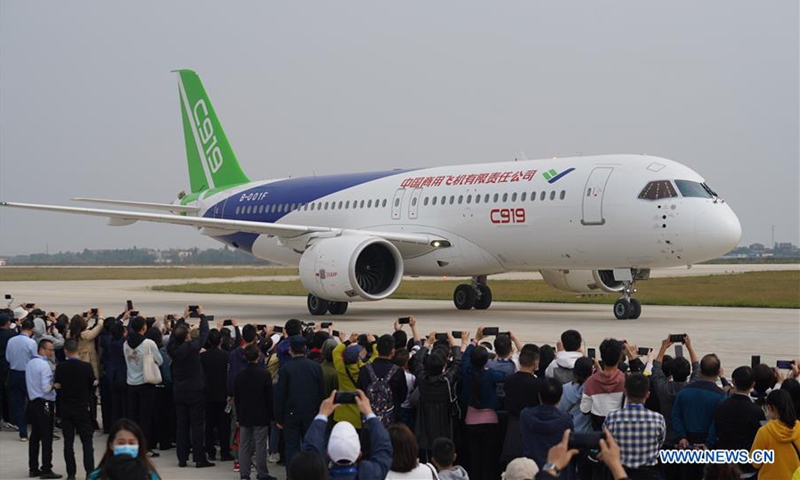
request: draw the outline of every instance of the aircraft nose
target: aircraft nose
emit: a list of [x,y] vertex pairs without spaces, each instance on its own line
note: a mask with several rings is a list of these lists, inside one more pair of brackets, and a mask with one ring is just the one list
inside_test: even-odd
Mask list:
[[737,216],[727,204],[712,204],[698,214],[695,224],[695,230],[698,243],[702,251],[712,259],[727,253],[736,247],[741,237],[741,225]]

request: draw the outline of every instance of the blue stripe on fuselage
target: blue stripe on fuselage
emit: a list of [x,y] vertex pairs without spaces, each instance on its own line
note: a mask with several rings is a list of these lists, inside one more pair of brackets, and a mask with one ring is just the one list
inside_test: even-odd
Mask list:
[[[413,171],[413,170],[399,170],[333,175],[326,176],[290,178],[254,187],[230,196],[214,205],[205,212],[204,217],[275,223],[290,211],[273,212],[267,206],[288,204],[297,206],[315,201],[320,198],[370,181]],[[252,246],[258,236],[257,234],[238,232],[233,234],[213,238],[219,241],[252,253]],[[236,213],[236,208],[252,206],[255,211],[261,205],[265,205],[265,212]]]

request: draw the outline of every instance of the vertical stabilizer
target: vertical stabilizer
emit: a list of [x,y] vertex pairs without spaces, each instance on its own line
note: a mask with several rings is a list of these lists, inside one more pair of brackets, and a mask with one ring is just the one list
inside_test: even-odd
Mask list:
[[192,70],[178,70],[178,82],[191,189],[193,193],[208,189],[250,182],[248,178],[241,168],[222,128],[219,120],[210,102],[198,75]]

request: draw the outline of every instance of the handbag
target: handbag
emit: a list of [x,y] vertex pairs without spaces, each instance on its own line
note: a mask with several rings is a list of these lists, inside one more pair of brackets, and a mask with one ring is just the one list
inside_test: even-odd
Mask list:
[[149,352],[144,354],[143,359],[143,375],[145,383],[157,385],[162,383],[162,377],[160,369],[156,363],[152,354]]

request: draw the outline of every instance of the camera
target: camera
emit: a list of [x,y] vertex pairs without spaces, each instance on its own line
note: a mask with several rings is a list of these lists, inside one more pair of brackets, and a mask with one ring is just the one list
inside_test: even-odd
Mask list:
[[650,354],[651,349],[647,347],[639,347],[637,352],[639,356],[646,356]]

